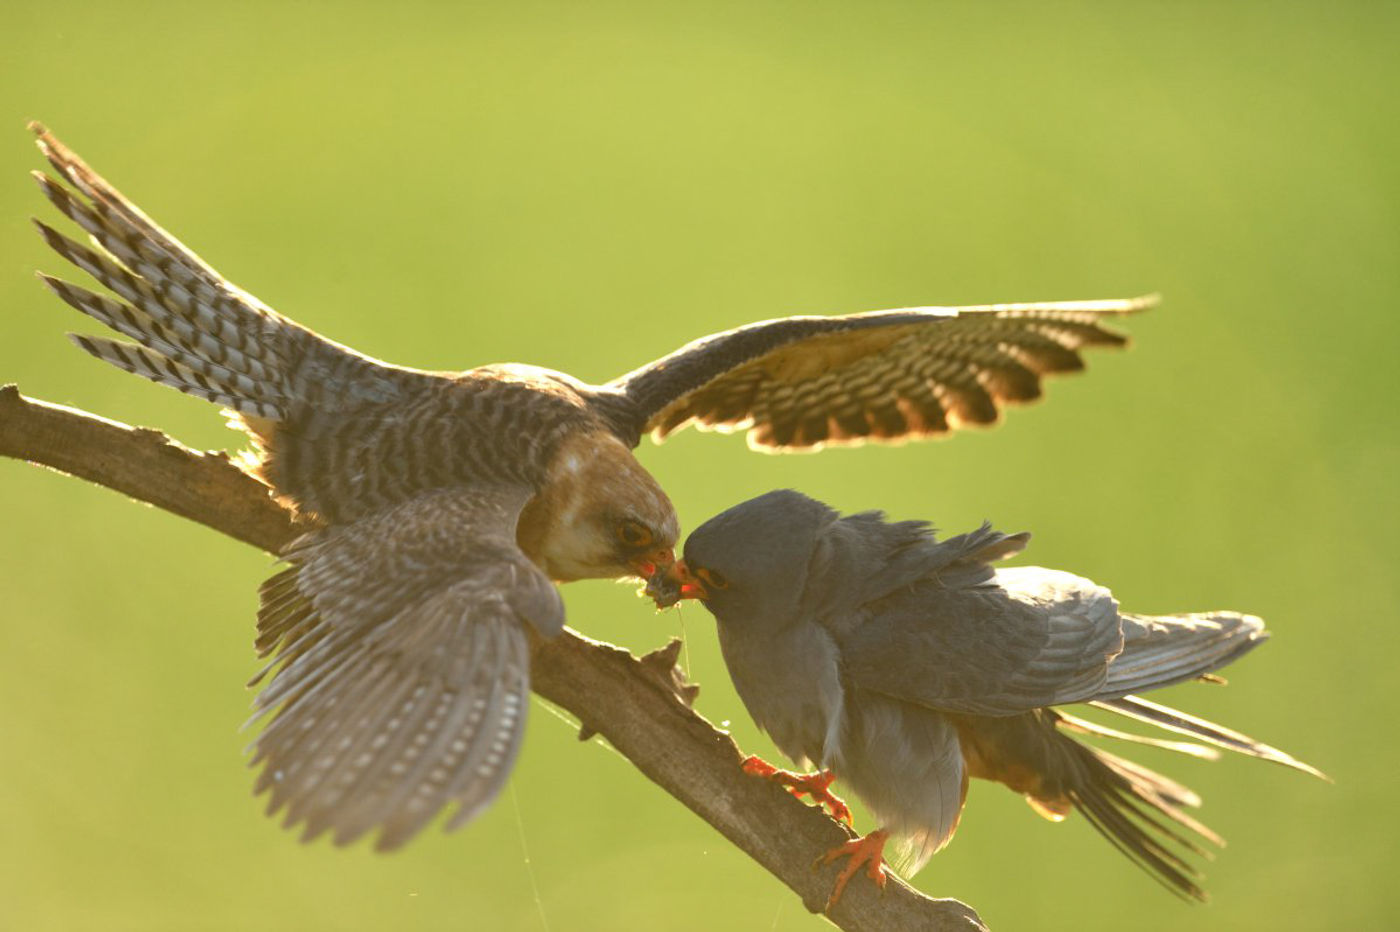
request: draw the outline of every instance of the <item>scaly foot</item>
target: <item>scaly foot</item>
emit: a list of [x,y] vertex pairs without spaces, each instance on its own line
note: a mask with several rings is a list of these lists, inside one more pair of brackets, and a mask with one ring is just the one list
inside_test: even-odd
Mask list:
[[852,821],[851,811],[844,801],[829,791],[829,787],[836,777],[829,770],[808,774],[801,774],[780,769],[756,756],[750,756],[743,761],[741,766],[745,773],[768,779],[785,786],[796,796],[810,795],[814,802],[829,809],[832,818],[850,825]]
[[820,858],[814,865],[828,864],[841,857],[850,857],[850,862],[839,872],[835,885],[826,905],[827,911],[835,906],[841,897],[848,882],[860,869],[862,864],[866,865],[867,874],[883,892],[887,880],[883,859],[883,848],[889,836],[886,830],[877,830],[861,838],[856,838],[833,849]]

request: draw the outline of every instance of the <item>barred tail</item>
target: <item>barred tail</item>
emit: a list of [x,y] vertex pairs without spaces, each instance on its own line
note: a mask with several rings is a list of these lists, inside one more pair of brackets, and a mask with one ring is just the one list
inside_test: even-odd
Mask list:
[[137,342],[133,343],[74,335],[75,343],[93,355],[123,369],[253,417],[286,420],[299,396],[292,382],[303,359],[311,350],[330,350],[337,356],[351,355],[272,311],[228,282],[147,217],[40,125],[32,124],[42,153],[82,197],[41,173],[33,173],[42,192],[55,207],[89,234],[97,249],[89,249],[36,220],[40,234],[57,253],[115,293],[119,301],[49,276],[40,277],[64,302]]

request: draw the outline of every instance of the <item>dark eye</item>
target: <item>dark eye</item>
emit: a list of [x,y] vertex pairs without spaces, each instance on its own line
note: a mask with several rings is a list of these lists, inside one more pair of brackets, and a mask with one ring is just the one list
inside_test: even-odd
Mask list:
[[628,547],[642,547],[650,545],[652,541],[652,533],[646,526],[636,521],[628,520],[619,524],[616,529],[617,538]]
[[729,581],[719,572],[702,567],[697,570],[697,575],[707,588],[718,589],[725,589],[729,587]]

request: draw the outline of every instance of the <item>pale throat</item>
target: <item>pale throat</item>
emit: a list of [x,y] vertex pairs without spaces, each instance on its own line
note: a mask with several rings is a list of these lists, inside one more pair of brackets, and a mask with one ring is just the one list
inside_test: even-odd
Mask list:
[[549,464],[540,492],[523,509],[517,528],[517,542],[526,555],[556,581],[627,576],[635,572],[617,553],[614,522],[621,516],[631,516],[650,527],[666,545],[673,545],[679,534],[678,520],[667,496],[621,441],[606,430],[571,437],[562,443]]

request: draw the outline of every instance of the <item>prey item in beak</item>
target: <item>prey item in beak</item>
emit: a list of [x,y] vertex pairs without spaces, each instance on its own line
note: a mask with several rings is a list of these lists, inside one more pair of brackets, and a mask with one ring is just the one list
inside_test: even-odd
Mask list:
[[659,568],[649,576],[642,594],[653,600],[658,608],[667,608],[686,598],[706,599],[709,594],[701,581],[691,574],[683,559],[674,561],[668,568]]

